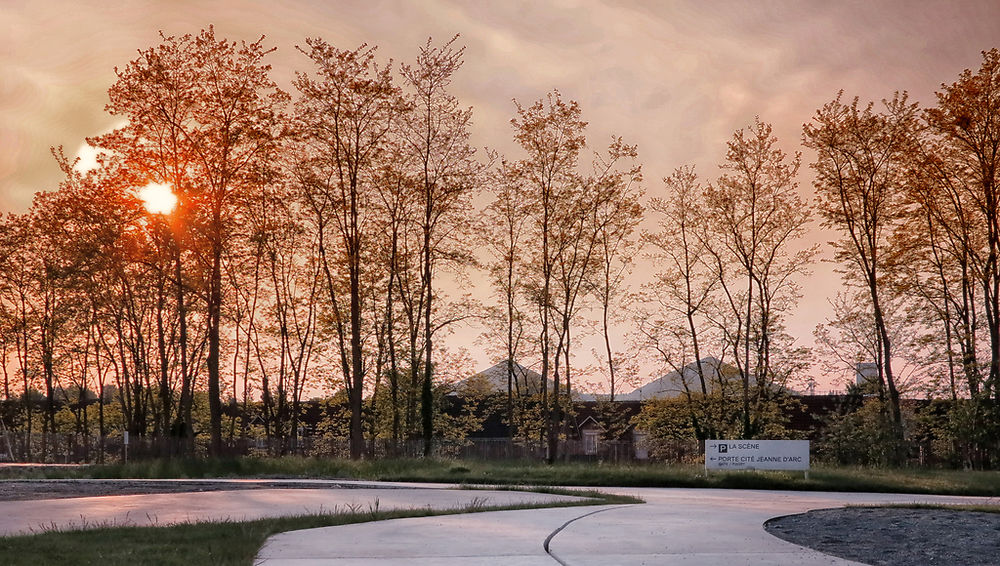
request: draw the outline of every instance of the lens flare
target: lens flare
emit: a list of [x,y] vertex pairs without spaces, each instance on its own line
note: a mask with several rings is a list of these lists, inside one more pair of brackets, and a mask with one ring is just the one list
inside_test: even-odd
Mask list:
[[138,195],[143,202],[146,209],[149,213],[156,214],[170,214],[174,209],[177,203],[177,197],[172,191],[170,185],[161,183],[150,183],[139,190]]

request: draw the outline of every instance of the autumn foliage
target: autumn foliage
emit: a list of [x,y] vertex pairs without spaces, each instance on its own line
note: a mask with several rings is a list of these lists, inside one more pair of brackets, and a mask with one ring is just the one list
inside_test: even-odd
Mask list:
[[[670,429],[701,440],[722,434],[751,438],[782,431],[781,410],[793,388],[804,388],[809,356],[784,326],[818,250],[803,241],[815,218],[839,234],[833,250],[845,283],[834,313],[817,331],[818,350],[830,370],[852,374],[858,363],[876,363],[870,392],[881,404],[868,415],[888,427],[893,462],[905,459],[914,437],[900,399],[919,390],[952,402],[936,429],[953,463],[984,467],[1000,463],[1000,76],[1000,50],[984,52],[982,67],[942,86],[935,105],[923,109],[900,93],[878,105],[837,95],[803,126],[803,145],[811,151],[808,172],[760,117],[736,130],[724,148],[717,175],[698,176],[693,165],[679,168],[654,189],[644,188],[638,148],[618,136],[594,146],[580,105],[554,89],[533,101],[514,101],[508,134],[516,155],[472,147],[473,113],[453,92],[466,56],[458,38],[420,46],[411,64],[395,64],[368,44],[346,49],[312,37],[297,47],[302,65],[286,93],[272,80],[267,40],[228,41],[209,28],[193,35],[165,36],[117,70],[105,110],[122,125],[87,142],[99,150],[98,167],[84,172],[58,149],[53,152],[65,178],[57,187],[40,187],[30,211],[0,219],[0,346],[4,361],[2,418],[21,457],[52,460],[50,433],[70,434],[94,460],[106,456],[105,443],[125,430],[136,438],[162,440],[159,454],[222,454],[259,440],[269,453],[303,453],[303,439],[342,442],[353,459],[401,452],[410,440],[428,457],[443,440],[458,440],[475,431],[485,413],[499,415],[511,439],[544,446],[549,461],[564,455],[580,393],[589,387],[608,392],[606,430],[625,431],[612,403],[637,383],[639,362],[663,372],[695,365],[668,413]],[[488,354],[507,363],[506,382],[497,391],[464,391],[461,403],[446,395],[473,372],[464,353],[448,347],[448,334],[481,329]],[[178,201],[174,209],[149,212],[139,195],[150,182],[169,186]],[[597,338],[590,367],[581,362],[584,337]],[[711,357],[727,371],[725,380],[698,362]],[[541,375],[527,384],[524,365]]]

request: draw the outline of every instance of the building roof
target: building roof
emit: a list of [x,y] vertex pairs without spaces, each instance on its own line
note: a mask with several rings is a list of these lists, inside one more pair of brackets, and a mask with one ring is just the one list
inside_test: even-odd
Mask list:
[[[680,396],[686,391],[700,391],[700,383],[698,373],[697,362],[692,362],[679,369],[662,376],[626,394],[616,396],[616,400],[643,400],[657,398],[670,398]],[[735,367],[725,363],[717,358],[709,356],[700,360],[710,391],[715,390],[718,386],[721,377],[728,380],[739,374]]]
[[[492,393],[501,392],[506,393],[508,388],[508,360],[502,360],[493,366],[455,384],[456,393],[470,391],[478,393]],[[533,395],[540,392],[541,374],[514,362],[513,367],[514,378],[512,384],[515,395]],[[549,387],[551,391],[552,384],[550,379]]]

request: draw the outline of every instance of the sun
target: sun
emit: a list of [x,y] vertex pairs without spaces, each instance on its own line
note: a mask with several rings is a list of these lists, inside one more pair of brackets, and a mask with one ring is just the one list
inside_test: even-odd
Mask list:
[[170,185],[161,183],[150,183],[139,190],[138,195],[143,202],[146,209],[149,213],[156,214],[170,214],[174,209],[177,203],[177,197],[172,191]]

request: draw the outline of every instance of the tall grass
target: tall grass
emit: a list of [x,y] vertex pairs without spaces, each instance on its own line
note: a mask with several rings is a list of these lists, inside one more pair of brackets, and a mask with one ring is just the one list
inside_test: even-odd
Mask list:
[[279,458],[199,459],[152,460],[121,465],[90,466],[75,468],[1,469],[5,477],[72,478],[313,478],[499,485],[543,485],[564,486],[681,487],[804,490],[962,495],[1000,496],[1000,473],[950,470],[814,467],[806,480],[800,472],[714,472],[707,476],[702,466],[643,464],[564,463],[549,465],[532,461],[492,461],[429,459],[393,459],[356,461],[297,457]]
[[970,512],[1000,514],[1000,503],[986,504],[939,504],[922,502],[920,503],[915,502],[913,503],[899,503],[880,505],[850,505],[847,507],[864,508],[879,508],[900,509],[923,510],[938,510],[960,512]]

